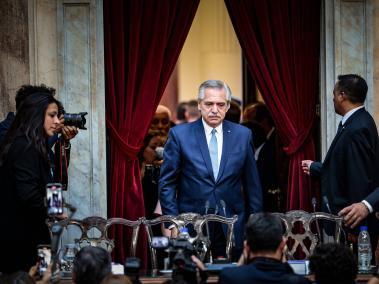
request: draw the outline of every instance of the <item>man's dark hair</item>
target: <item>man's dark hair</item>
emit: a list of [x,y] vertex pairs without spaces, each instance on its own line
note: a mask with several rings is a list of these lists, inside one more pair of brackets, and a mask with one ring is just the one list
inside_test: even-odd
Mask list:
[[101,282],[105,277],[111,273],[111,258],[109,253],[105,249],[98,247],[88,246],[81,249],[77,254],[74,260],[73,269],[73,274],[75,278],[75,283],[80,284],[97,284]]
[[198,118],[202,115],[201,114],[198,108],[198,101],[194,100],[190,100],[187,104],[187,113],[188,117],[193,118]]
[[185,120],[185,115],[187,103],[186,102],[182,102],[178,104],[176,111],[177,112],[176,115],[177,119],[183,121]]
[[245,231],[247,244],[248,244],[252,252],[275,252],[279,246],[283,238],[283,225],[279,217],[269,213],[256,213],[251,216],[247,222]]
[[46,85],[42,84],[40,85],[22,85],[18,91],[17,90],[15,99],[16,103],[16,110],[18,110],[21,104],[27,96],[28,96],[35,93],[46,93],[50,94],[54,96],[56,91],[55,89],[51,87],[47,87]]
[[330,283],[342,284],[343,283],[353,283],[357,275],[357,264],[354,256],[352,252],[346,247],[340,244],[332,243],[327,244],[323,244],[316,247],[313,253],[310,258],[310,269],[315,275],[316,282],[319,284]]
[[239,105],[235,101],[231,101],[230,103],[230,107],[225,116],[225,119],[232,122],[236,123],[240,123],[241,115],[241,109]]
[[343,92],[352,103],[364,103],[367,94],[368,88],[366,81],[361,77],[359,75],[353,74],[347,74],[345,75],[340,75],[338,76],[338,80],[336,86],[337,90]]

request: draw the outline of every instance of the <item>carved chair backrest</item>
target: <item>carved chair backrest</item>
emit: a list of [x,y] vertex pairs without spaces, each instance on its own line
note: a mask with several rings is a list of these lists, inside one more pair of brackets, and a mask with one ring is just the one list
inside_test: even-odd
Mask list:
[[300,249],[305,255],[305,259],[308,259],[316,246],[320,241],[318,234],[311,230],[313,223],[315,227],[319,226],[318,220],[328,220],[336,223],[335,236],[334,235],[335,242],[339,242],[342,223],[342,219],[341,217],[321,212],[309,213],[302,210],[293,210],[285,213],[272,213],[280,217],[285,227],[284,235],[287,239],[287,244],[284,251],[286,257],[291,260],[296,258],[296,253],[298,253]]

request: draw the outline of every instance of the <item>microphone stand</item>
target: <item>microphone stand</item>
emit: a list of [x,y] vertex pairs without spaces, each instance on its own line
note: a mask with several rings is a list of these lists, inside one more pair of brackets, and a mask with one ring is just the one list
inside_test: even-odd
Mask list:
[[[209,243],[209,262],[212,263],[213,263],[213,258],[211,249],[210,245],[211,247],[211,244],[210,237],[209,232],[210,234],[209,227],[207,219],[205,222],[206,226],[206,232]],[[208,213],[209,207],[209,200],[207,200],[205,204],[205,215],[209,214]]]

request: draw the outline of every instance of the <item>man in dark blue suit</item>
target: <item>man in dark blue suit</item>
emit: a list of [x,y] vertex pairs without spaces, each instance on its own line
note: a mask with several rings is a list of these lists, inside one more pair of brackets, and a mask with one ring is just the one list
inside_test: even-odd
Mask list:
[[[262,210],[262,196],[261,187],[252,149],[252,135],[250,130],[232,122],[224,121],[225,115],[229,108],[231,99],[231,90],[223,81],[209,80],[200,85],[198,99],[198,105],[202,118],[194,122],[180,125],[171,129],[164,151],[164,161],[161,167],[159,184],[161,205],[163,214],[168,215],[176,215],[186,212],[192,212],[202,214],[206,213],[205,204],[209,203],[209,209],[208,213],[217,211],[216,208],[223,208],[217,212],[228,217],[237,214],[238,220],[234,228],[235,242],[237,251],[242,251],[244,225],[249,215]],[[224,228],[217,231],[211,238],[223,236]],[[171,234],[174,238],[177,233],[173,227]]]

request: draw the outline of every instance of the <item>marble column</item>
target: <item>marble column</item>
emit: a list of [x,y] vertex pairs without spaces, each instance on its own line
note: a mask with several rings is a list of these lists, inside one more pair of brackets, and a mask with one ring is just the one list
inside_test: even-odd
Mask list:
[[373,80],[373,25],[372,12],[373,8],[372,1],[358,0],[353,1],[345,0],[324,0],[323,4],[322,21],[320,74],[321,122],[322,156],[324,157],[335,135],[341,117],[334,112],[334,107],[332,99],[333,92],[333,88],[339,74],[343,74],[352,73],[361,75],[367,82],[369,89],[365,105],[369,112],[373,111],[374,89]]

